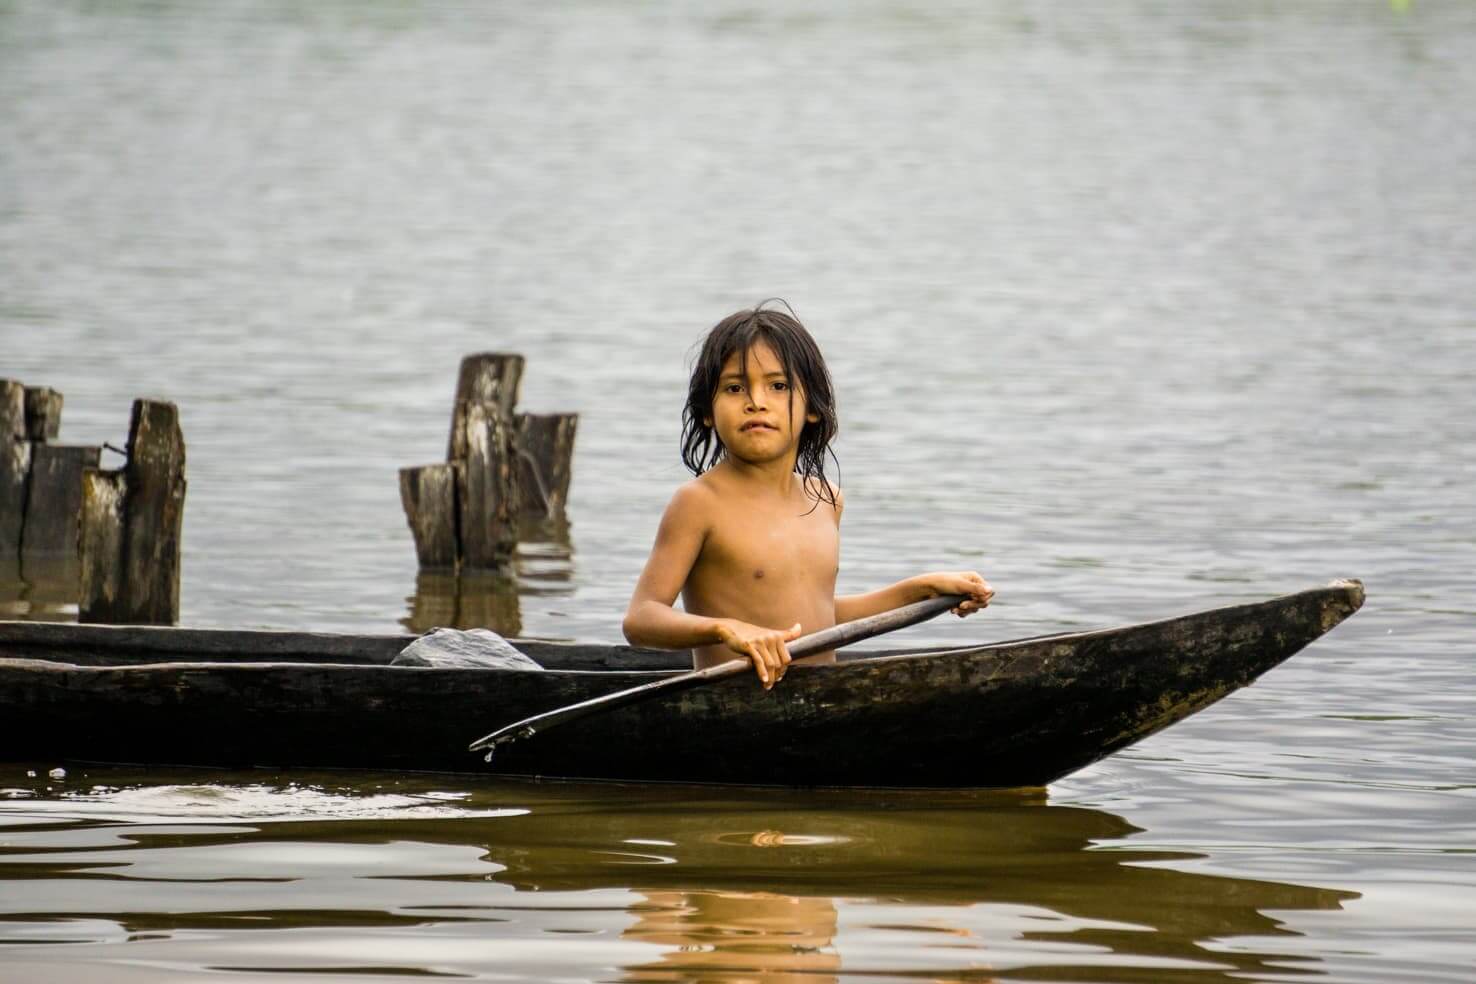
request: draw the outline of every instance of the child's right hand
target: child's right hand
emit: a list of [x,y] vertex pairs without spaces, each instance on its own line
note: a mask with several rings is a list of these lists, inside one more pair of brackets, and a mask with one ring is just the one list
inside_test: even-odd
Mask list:
[[724,645],[735,653],[749,658],[766,690],[771,688],[782,678],[791,660],[786,644],[798,638],[801,632],[801,626],[798,622],[786,630],[771,629],[732,619],[722,619],[719,624],[719,631]]

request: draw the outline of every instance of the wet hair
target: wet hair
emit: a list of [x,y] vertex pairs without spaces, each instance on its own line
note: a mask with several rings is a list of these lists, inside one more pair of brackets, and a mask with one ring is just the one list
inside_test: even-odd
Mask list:
[[[682,461],[696,476],[719,463],[727,451],[710,420],[722,367],[735,353],[739,355],[740,370],[746,377],[748,352],[758,341],[766,342],[778,357],[788,378],[802,389],[806,404],[803,414],[819,416],[818,422],[804,421],[798,441],[796,466],[807,494],[817,501],[836,505],[835,494],[824,474],[825,458],[835,459],[830,445],[839,428],[831,379],[818,345],[782,299],[768,299],[750,309],[737,312],[716,323],[702,342],[701,350],[693,366],[686,404],[683,410]],[[772,300],[785,305],[789,313],[763,307]],[[788,391],[792,402],[794,389]]]

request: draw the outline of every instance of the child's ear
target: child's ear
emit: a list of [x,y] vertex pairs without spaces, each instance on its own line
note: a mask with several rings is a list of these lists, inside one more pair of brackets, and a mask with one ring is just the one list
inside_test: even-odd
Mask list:
[[821,418],[818,414],[812,413],[807,413],[805,417],[806,421],[810,423],[820,423]]
[[703,417],[703,426],[709,428],[713,427],[713,419],[710,417]]

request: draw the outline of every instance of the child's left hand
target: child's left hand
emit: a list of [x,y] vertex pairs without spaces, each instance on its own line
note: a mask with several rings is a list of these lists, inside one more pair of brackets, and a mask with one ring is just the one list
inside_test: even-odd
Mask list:
[[951,610],[957,616],[964,617],[988,606],[994,594],[992,587],[977,571],[958,572],[935,572],[923,575],[919,579],[927,591],[926,598],[950,594],[967,595],[967,599]]

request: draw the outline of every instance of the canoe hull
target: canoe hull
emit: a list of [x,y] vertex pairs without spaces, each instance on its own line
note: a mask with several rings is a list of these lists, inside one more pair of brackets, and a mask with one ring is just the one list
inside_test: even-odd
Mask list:
[[0,757],[13,761],[95,761],[206,766],[364,768],[640,781],[707,782],[759,785],[969,788],[1044,785],[1166,727],[1244,686],[1336,625],[1363,602],[1357,581],[1267,601],[1135,626],[960,650],[851,660],[832,666],[794,667],[779,688],[766,693],[746,676],[597,715],[499,750],[491,764],[465,748],[470,740],[506,722],[651,680],[653,671],[499,672],[276,661],[180,662],[85,667],[50,659],[0,658]]

